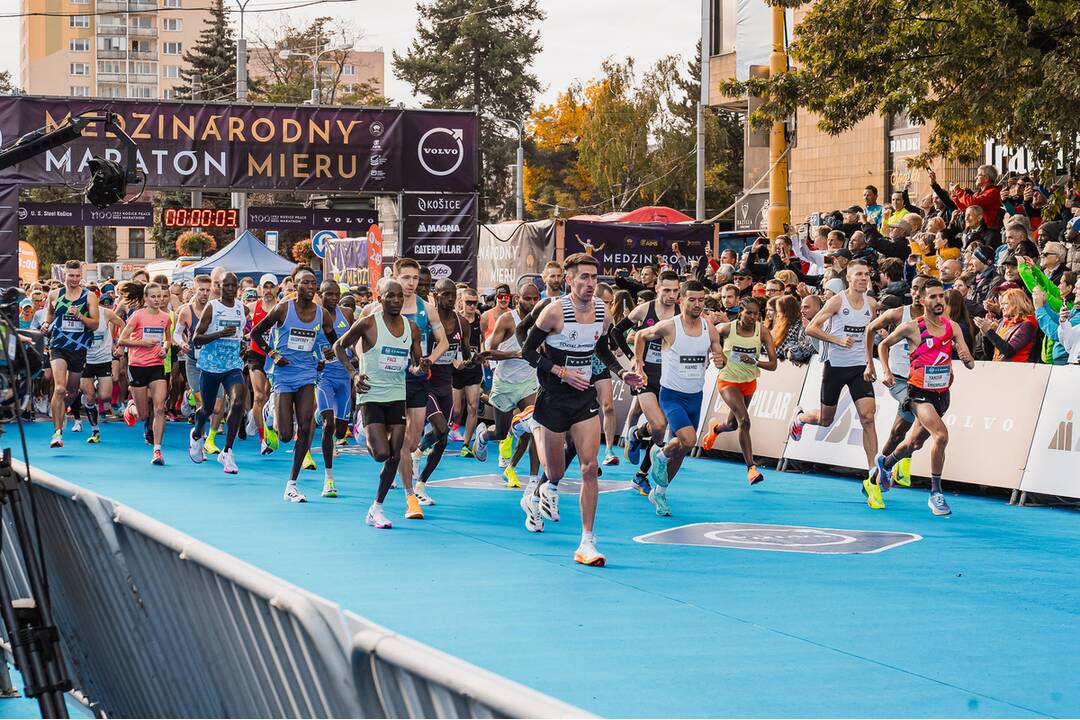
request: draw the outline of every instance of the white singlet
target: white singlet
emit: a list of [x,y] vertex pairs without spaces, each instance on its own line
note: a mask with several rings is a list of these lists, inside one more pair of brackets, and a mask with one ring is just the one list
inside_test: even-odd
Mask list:
[[674,391],[690,394],[701,392],[703,388],[705,372],[710,346],[710,337],[707,321],[700,317],[700,334],[696,336],[687,335],[681,318],[677,318],[674,324],[675,336],[670,346],[662,350],[660,385]]
[[848,301],[847,291],[839,294],[841,301],[841,309],[831,317],[825,329],[826,332],[837,337],[850,337],[854,342],[850,349],[828,342],[823,343],[822,359],[829,362],[832,367],[857,367],[866,365],[866,328],[872,319],[869,297],[864,293],[862,308],[854,309]]

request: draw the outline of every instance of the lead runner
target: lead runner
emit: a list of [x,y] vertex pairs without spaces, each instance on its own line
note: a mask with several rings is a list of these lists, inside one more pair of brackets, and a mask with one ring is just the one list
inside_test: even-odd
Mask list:
[[563,261],[570,292],[543,309],[529,333],[521,356],[536,368],[540,387],[534,411],[542,439],[541,445],[548,482],[526,488],[521,504],[526,513],[526,527],[531,531],[543,531],[542,515],[558,522],[558,485],[565,471],[564,451],[568,434],[576,447],[581,471],[580,499],[582,530],[581,542],[574,555],[576,563],[602,567],[607,560],[597,549],[593,530],[598,499],[597,462],[600,434],[599,404],[592,378],[592,362],[594,354],[616,375],[633,388],[639,388],[644,382],[635,372],[625,372],[608,346],[607,333],[610,323],[603,302],[595,296],[599,266],[594,257],[579,252]]

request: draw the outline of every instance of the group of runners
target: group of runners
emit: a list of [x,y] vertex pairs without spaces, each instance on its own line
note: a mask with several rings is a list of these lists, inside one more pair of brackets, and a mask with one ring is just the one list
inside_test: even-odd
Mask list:
[[[582,536],[573,558],[593,567],[605,564],[594,534],[601,467],[616,464],[612,382],[622,380],[635,397],[625,428],[625,459],[637,467],[632,483],[662,517],[672,513],[667,491],[697,441],[708,366],[718,367],[718,389],[730,412],[707,429],[701,445],[710,450],[721,433],[737,432],[750,486],[765,480],[753,456],[749,409],[760,373],[776,369],[778,357],[758,299],[744,296],[735,313],[709,313],[703,284],[668,270],[658,274],[652,295],[616,321],[615,288],[601,281],[597,260],[583,252],[548,265],[541,287],[530,279],[497,288],[493,305],[483,311],[477,290],[445,279],[434,282],[412,258],[399,258],[368,304],[301,264],[284,283],[267,274],[244,302],[237,276],[219,269],[195,279],[191,299],[172,308],[167,288],[156,282],[126,284],[124,308],[109,309],[82,285],[79,262],[67,263],[63,286],[50,293],[42,329],[48,339],[52,380],[53,447],[63,447],[67,411],[82,407],[92,427],[87,442],[100,443],[100,414],[113,395],[114,359],[125,354],[131,402],[124,415],[130,426],[141,421],[153,464],[162,465],[171,357],[181,362],[196,405],[187,454],[198,465],[215,452],[225,474],[240,472],[233,449],[236,439],[257,434],[262,455],[293,442],[291,468],[282,497],[291,503],[307,502],[298,482],[302,469],[316,467],[310,451],[319,424],[324,472],[323,497],[338,496],[333,471],[335,448],[355,437],[382,468],[365,521],[375,529],[393,527],[383,505],[398,479],[404,489],[406,519],[420,519],[436,501],[426,489],[459,425],[464,427],[461,455],[486,463],[490,443],[496,443],[506,485],[523,488],[519,501],[529,533],[559,521],[559,487],[573,458],[579,462]],[[942,418],[948,406],[954,355],[970,368],[974,363],[956,323],[946,318],[942,285],[922,276],[913,286],[913,304],[879,314],[869,292],[870,268],[856,260],[847,265],[848,289],[830,298],[806,330],[821,342],[824,370],[819,410],[797,410],[789,432],[797,442],[805,425],[831,425],[842,391],[849,391],[862,426],[869,473],[862,486],[871,508],[884,508],[882,494],[895,483],[910,484],[909,457],[930,440],[932,483],[929,506],[936,515],[950,512],[939,486],[948,434]],[[875,352],[882,362],[884,381],[902,408],[880,453],[874,423]],[[478,421],[481,397],[491,406],[493,422]],[[530,467],[523,484],[516,468],[527,453]]]

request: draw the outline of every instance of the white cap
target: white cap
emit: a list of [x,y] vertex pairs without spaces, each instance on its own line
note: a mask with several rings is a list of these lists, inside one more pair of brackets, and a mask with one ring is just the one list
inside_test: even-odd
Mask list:
[[276,276],[272,274],[269,273],[262,275],[259,281],[259,286],[261,287],[268,283],[272,284],[276,286],[278,284],[278,280]]
[[846,286],[843,280],[839,278],[833,278],[825,283],[825,289],[835,294],[843,293],[846,289]]

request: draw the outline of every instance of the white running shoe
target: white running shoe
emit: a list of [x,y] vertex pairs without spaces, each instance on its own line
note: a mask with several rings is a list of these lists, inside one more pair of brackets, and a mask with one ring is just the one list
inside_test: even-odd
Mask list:
[[426,483],[422,482],[416,482],[414,485],[414,493],[420,505],[425,506],[433,506],[437,503],[428,495],[427,495],[425,487]]
[[559,511],[559,496],[557,487],[552,486],[550,482],[543,484],[540,490],[539,504],[540,512],[544,517],[554,522],[559,522],[560,518]]
[[511,459],[512,458],[508,458],[500,456],[499,458],[498,465],[499,469],[504,469],[510,467]]
[[276,407],[276,394],[271,394],[263,408],[263,426],[274,430],[275,427],[274,418]]
[[263,438],[260,442],[260,455],[267,455],[273,452],[273,448],[268,445]]
[[366,524],[378,529],[392,529],[392,523],[384,514],[382,508],[374,504],[368,510],[365,520]]
[[540,511],[540,501],[532,492],[527,490],[522,496],[518,503],[526,515],[525,524],[526,529],[530,532],[543,532],[544,528],[544,523]]
[[195,438],[194,429],[189,433],[189,457],[195,464],[203,463],[206,458],[204,443],[202,438]]
[[34,402],[34,408],[38,415],[49,416],[49,401],[44,397],[39,397]]
[[283,497],[284,501],[295,503],[307,503],[307,498],[299,490],[295,483],[291,482],[287,484]]
[[604,566],[606,562],[604,555],[597,550],[595,542],[595,537],[590,534],[588,537],[583,537],[581,543],[574,554],[574,558],[575,562],[586,565],[598,567]]
[[75,420],[72,425],[71,430],[74,433],[78,433],[82,432],[83,426],[81,420]]
[[227,449],[218,454],[218,461],[223,467],[225,474],[238,474],[238,468],[232,450]]
[[259,428],[253,410],[248,410],[246,414],[247,421],[246,422],[246,431],[248,435],[253,436],[258,434]]
[[482,462],[486,462],[488,454],[487,449],[488,442],[484,436],[487,430],[487,425],[481,421],[476,427],[472,441],[472,449],[476,459]]

